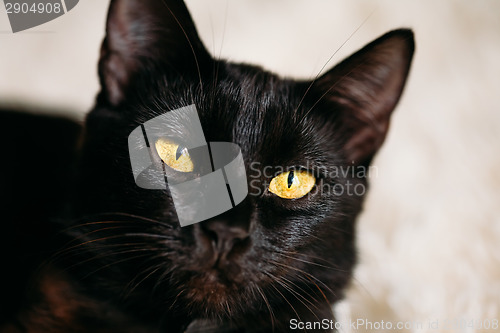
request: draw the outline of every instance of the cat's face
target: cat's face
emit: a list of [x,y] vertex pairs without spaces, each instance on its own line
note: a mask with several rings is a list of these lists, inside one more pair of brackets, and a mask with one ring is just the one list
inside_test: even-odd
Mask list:
[[[354,220],[359,212],[366,189],[366,178],[355,172],[367,167],[385,137],[391,112],[399,99],[409,68],[413,51],[412,33],[405,30],[394,31],[380,38],[314,81],[287,80],[256,67],[215,60],[205,50],[184,5],[177,1],[132,1],[118,0],[112,2],[99,66],[102,88],[96,108],[89,114],[82,166],[81,205],[77,210],[85,216],[83,223],[71,230],[83,243],[80,255],[85,263],[76,268],[103,297],[123,297],[125,306],[159,316],[174,312],[191,317],[238,317],[267,311],[271,308],[326,304],[338,299],[350,277],[355,258],[354,243]],[[169,191],[141,189],[134,183],[127,146],[127,137],[133,129],[146,121],[164,113],[191,104],[196,106],[207,141],[233,142],[241,147],[248,179],[249,195],[235,209],[200,223],[181,229]],[[269,183],[281,175],[290,188],[294,180],[312,185],[301,196],[277,195]],[[194,172],[172,172],[179,180],[195,178],[197,160],[193,160]],[[294,178],[301,173],[310,178]],[[178,138],[190,134],[180,131]]]

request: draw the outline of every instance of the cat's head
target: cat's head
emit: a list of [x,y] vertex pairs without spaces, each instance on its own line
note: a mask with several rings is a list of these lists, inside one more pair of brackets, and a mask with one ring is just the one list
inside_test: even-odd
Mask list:
[[[102,89],[95,108],[88,117],[82,166],[83,170],[79,214],[86,216],[70,232],[75,234],[82,263],[74,266],[103,297],[123,297],[125,306],[159,315],[176,312],[195,317],[216,316],[236,318],[245,314],[266,311],[266,303],[272,307],[285,307],[301,298],[316,304],[336,301],[348,281],[355,261],[354,238],[354,221],[361,208],[366,186],[365,170],[386,137],[390,115],[401,95],[413,55],[413,34],[408,30],[392,31],[369,44],[315,80],[299,81],[283,78],[255,66],[231,63],[213,58],[204,47],[186,8],[182,1],[132,0],[116,0],[111,3],[99,66]],[[192,104],[196,106],[207,142],[214,141],[232,142],[240,145],[247,172],[249,195],[236,208],[201,223],[181,228],[168,190],[145,190],[135,185],[129,158],[127,139],[131,131],[146,121],[164,113]],[[192,157],[193,171],[171,171],[166,161],[164,165],[179,181],[196,178],[196,159]],[[164,148],[176,150],[187,134],[180,129]],[[151,154],[159,154],[151,142]]]

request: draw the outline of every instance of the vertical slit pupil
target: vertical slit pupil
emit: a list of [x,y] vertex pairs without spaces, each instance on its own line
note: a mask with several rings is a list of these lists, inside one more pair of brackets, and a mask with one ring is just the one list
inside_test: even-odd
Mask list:
[[288,175],[287,182],[288,188],[289,188],[293,185],[294,175],[294,171],[292,171],[294,170],[290,171]]
[[176,160],[178,160],[183,153],[183,152],[185,148],[181,146],[178,146],[177,150],[176,151]]

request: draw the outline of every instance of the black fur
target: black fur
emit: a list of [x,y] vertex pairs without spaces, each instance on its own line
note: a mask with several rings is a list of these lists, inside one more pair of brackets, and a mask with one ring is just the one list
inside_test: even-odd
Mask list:
[[[67,296],[84,299],[69,320],[49,315],[55,328],[59,319],[74,331],[131,332],[181,332],[189,326],[201,325],[215,332],[229,331],[252,332],[288,331],[290,318],[312,322],[333,317],[330,306],[341,298],[351,276],[356,257],[354,245],[355,220],[361,209],[364,195],[340,195],[329,189],[336,185],[367,186],[367,177],[336,174],[334,168],[367,167],[383,141],[388,128],[389,117],[401,94],[413,55],[413,36],[410,30],[396,30],[381,37],[314,81],[298,81],[281,78],[258,67],[212,59],[203,47],[185,6],[179,1],[148,1],[112,0],[99,68],[102,88],[95,108],[87,117],[82,147],[75,171],[72,195],[68,195],[70,209],[55,221],[58,237],[50,246],[60,248],[49,256],[39,274],[68,284]],[[134,184],[126,139],[134,128],[153,117],[189,104],[196,104],[207,141],[235,142],[242,148],[251,194],[234,209],[205,222],[180,228],[169,191],[141,189]],[[315,174],[318,182],[312,194],[296,200],[282,199],[269,192],[267,186],[279,168],[303,168]],[[215,244],[214,226],[245,231],[245,236],[233,246],[222,261]],[[35,312],[27,306],[17,317],[18,327],[29,327]],[[271,175],[262,173],[264,166],[271,166]],[[64,332],[56,328],[47,332]]]

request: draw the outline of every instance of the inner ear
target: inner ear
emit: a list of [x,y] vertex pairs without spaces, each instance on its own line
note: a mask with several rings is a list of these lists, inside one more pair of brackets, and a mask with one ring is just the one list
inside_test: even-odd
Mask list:
[[201,67],[206,67],[211,58],[202,43],[198,35],[193,21],[184,3],[178,0],[112,0],[109,9],[106,27],[106,36],[103,42],[99,65],[100,78],[103,89],[104,99],[114,106],[118,105],[123,102],[133,85],[134,77],[146,71],[163,71],[182,77],[199,74]]
[[409,71],[414,51],[414,40],[412,30],[401,29],[392,31],[375,40],[340,63],[313,83],[313,89],[322,100],[328,112],[339,112],[342,132],[344,139],[344,151],[349,161],[358,165],[369,164],[371,160],[383,142],[388,131],[390,116],[401,96]]

